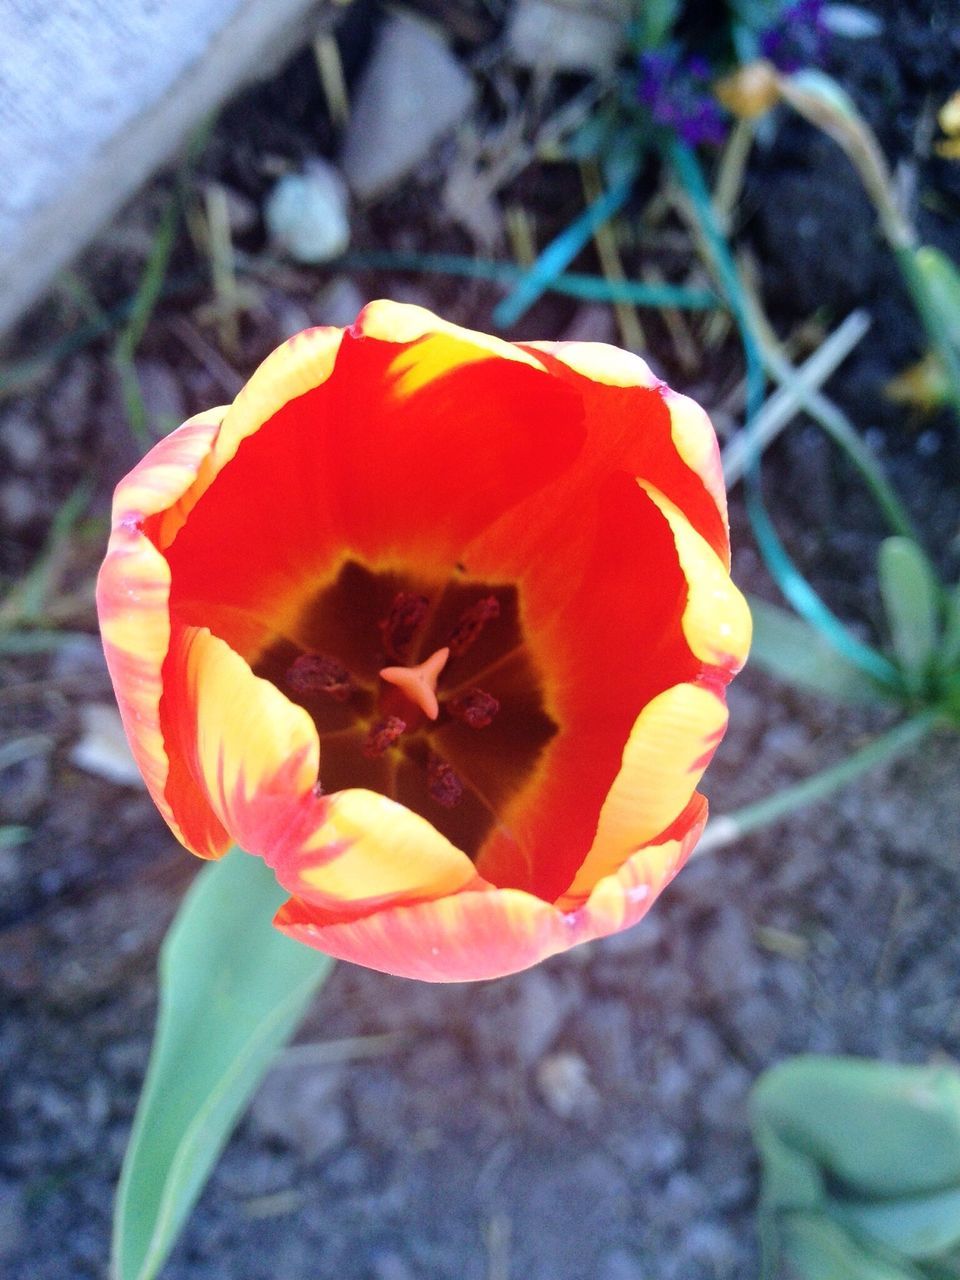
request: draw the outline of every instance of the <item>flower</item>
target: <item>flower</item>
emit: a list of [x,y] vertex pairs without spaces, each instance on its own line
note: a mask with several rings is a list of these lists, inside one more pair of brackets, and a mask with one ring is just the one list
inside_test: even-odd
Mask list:
[[159,443],[116,488],[110,543],[97,588],[106,655],[130,744],[155,802],[178,839],[200,857],[216,858],[233,842],[267,862],[290,897],[274,919],[278,928],[311,946],[384,971],[435,981],[499,976],[637,921],[684,862],[705,824],[706,801],[694,790],[726,727],[724,688],[745,659],[751,625],[745,603],[730,580],[725,500],[715,437],[704,411],[654,378],[642,360],[608,346],[584,343],[509,343],[446,323],[421,308],[375,301],[349,329],[317,328],[293,337],[264,362],[231,406],[196,416]]
[[726,134],[726,125],[721,111],[711,92],[712,71],[705,59],[695,56],[684,59],[678,46],[669,46],[643,53],[639,60],[638,100],[647,108],[654,123],[672,129],[692,147],[702,143],[721,144]]
[[759,55],[775,65],[780,71],[791,73],[809,66],[816,66],[823,62],[828,51],[830,35],[824,12],[825,0],[798,0],[784,8],[773,23],[761,31],[759,37]]

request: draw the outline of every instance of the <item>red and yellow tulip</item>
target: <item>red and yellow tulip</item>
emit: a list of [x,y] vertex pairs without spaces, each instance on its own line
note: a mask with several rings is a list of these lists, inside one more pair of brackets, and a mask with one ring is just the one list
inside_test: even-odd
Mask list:
[[684,862],[704,826],[707,804],[695,789],[726,727],[725,686],[746,659],[750,616],[730,577],[725,499],[715,435],[702,409],[659,382],[640,359],[597,343],[509,343],[445,323],[423,309],[377,301],[349,329],[316,328],[291,339],[264,362],[231,406],[198,415],[160,442],[116,489],[110,544],[97,589],[104,644],[125,727],[150,792],[176,837],[199,857],[217,858],[234,842],[266,862],[290,897],[274,919],[278,928],[310,946],[387,972],[437,981],[499,976],[637,921]]

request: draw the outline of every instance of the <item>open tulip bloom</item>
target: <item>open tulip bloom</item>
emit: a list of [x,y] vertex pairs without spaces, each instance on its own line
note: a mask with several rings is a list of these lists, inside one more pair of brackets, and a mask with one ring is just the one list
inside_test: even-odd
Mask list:
[[97,589],[107,659],[131,747],[153,798],[178,840],[202,858],[217,858],[234,842],[269,865],[289,899],[275,917],[276,928],[310,946],[387,972],[432,980],[484,979],[524,968],[551,954],[635,923],[682,865],[704,826],[707,805],[695,788],[726,727],[725,686],[745,660],[751,625],[744,601],[730,580],[725,498],[715,436],[703,410],[656,379],[640,359],[599,343],[511,343],[455,327],[417,307],[376,301],[348,329],[314,328],[289,340],[263,363],[232,405],[196,416],[159,443],[117,487],[109,548]]

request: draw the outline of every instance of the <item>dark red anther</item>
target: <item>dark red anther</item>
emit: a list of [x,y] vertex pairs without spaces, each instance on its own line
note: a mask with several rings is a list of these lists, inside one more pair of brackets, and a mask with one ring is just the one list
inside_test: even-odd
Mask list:
[[378,759],[391,747],[396,743],[406,728],[406,722],[395,716],[389,716],[372,727],[363,745],[362,750],[365,757],[369,759]]
[[493,720],[500,708],[499,701],[488,693],[478,688],[473,688],[445,702],[446,709],[453,718],[473,729],[481,729],[487,727]]
[[321,654],[301,653],[287,670],[285,678],[288,687],[295,693],[302,695],[321,693],[339,702],[347,701],[356,688],[355,682],[346,668],[335,659]]
[[496,619],[500,614],[500,605],[495,596],[488,596],[475,603],[463,612],[448,641],[451,657],[458,657],[467,652],[477,639],[486,622]]
[[462,781],[452,767],[437,756],[431,756],[427,764],[428,788],[431,797],[444,808],[455,808],[463,798],[464,788]]
[[387,617],[381,620],[378,624],[385,653],[396,662],[401,663],[406,661],[408,650],[417,630],[423,622],[429,609],[428,599],[422,595],[400,591],[395,597]]

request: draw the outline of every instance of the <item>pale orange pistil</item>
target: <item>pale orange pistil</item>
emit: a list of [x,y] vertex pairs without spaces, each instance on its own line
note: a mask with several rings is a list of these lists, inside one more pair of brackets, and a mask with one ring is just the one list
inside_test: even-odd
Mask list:
[[382,668],[379,672],[380,678],[396,687],[431,721],[436,720],[439,714],[439,705],[436,693],[438,679],[450,656],[450,648],[445,646],[439,649],[424,662],[411,667],[395,666]]

